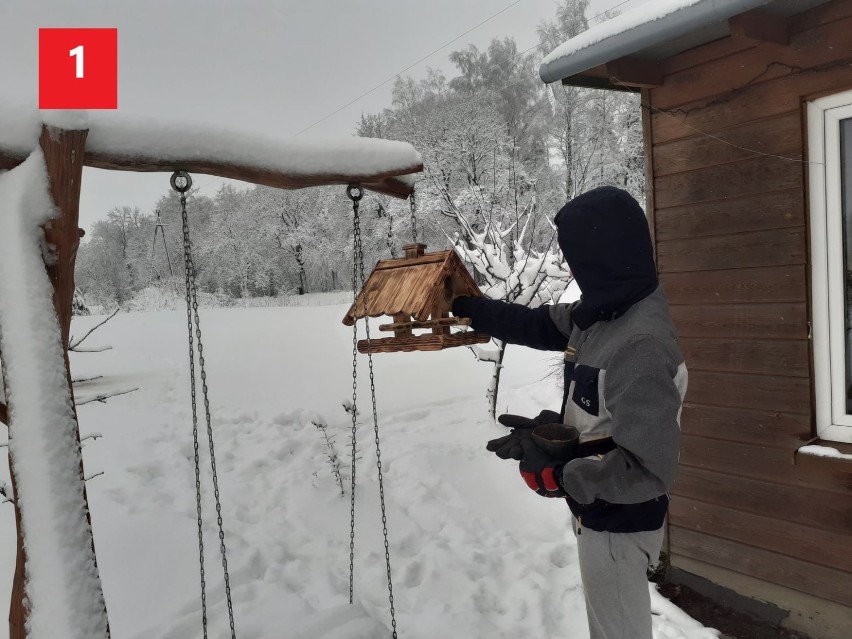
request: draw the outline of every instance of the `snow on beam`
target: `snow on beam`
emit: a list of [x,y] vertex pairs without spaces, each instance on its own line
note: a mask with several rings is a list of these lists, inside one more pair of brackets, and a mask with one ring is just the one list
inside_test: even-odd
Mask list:
[[[42,226],[58,211],[51,197],[45,152],[39,147],[16,169],[0,175],[0,347],[2,351],[9,418],[9,453],[14,473],[21,528],[26,548],[26,594],[29,616],[26,629],[28,639],[104,639],[109,636],[104,599],[95,558],[83,480],[81,454],[61,331],[54,307],[53,288],[42,258]],[[44,143],[63,148],[59,140],[48,139]]]
[[[87,113],[77,120],[79,126],[66,128],[87,128],[89,132],[84,164],[96,168],[148,172],[182,170],[225,177],[274,187],[291,189],[322,185],[360,183],[366,188],[399,197],[407,197],[413,190],[413,174],[423,170],[422,158],[410,144],[395,141],[354,137],[331,141],[308,141],[278,138],[212,127],[132,118],[117,114]],[[0,108],[0,169],[9,169],[20,164],[37,145],[41,119],[30,114]],[[47,115],[52,121],[58,116]]]
[[[407,173],[383,176],[372,175],[362,176],[345,174],[323,175],[291,176],[256,167],[225,164],[220,162],[188,159],[179,159],[167,161],[149,159],[135,159],[123,157],[110,157],[103,154],[86,151],[83,165],[95,168],[141,172],[171,172],[180,170],[234,179],[277,188],[294,189],[325,185],[361,183],[363,187],[373,191],[400,198],[406,198],[414,191],[413,180],[406,179]],[[0,150],[0,170],[12,169],[22,163],[23,157]],[[423,170],[421,165],[414,170]]]

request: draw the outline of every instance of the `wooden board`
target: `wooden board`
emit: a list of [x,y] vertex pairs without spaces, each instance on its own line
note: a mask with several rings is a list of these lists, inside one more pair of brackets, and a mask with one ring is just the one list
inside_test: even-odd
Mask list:
[[693,403],[715,406],[775,411],[804,415],[811,415],[811,384],[809,378],[735,373],[725,373],[696,370],[689,370],[689,385],[686,400]]
[[764,156],[759,156],[739,161],[661,177],[655,177],[654,182],[656,204],[659,209],[677,206],[796,188],[803,189],[803,165],[799,162]]
[[810,374],[809,357],[809,342],[805,340],[781,340],[710,337],[680,338],[680,344],[690,372],[699,371],[710,371],[736,373],[747,373],[808,378]]
[[[824,530],[808,523],[782,522],[775,518],[755,514],[742,509],[735,498],[725,506],[678,496],[671,500],[669,515],[671,525],[698,531],[712,531],[714,536],[743,543],[750,543],[759,538],[761,548],[784,556],[805,559],[818,565],[836,568],[845,572],[852,572],[852,554],[849,550],[847,535],[837,532]],[[808,540],[804,548],[802,540]]]
[[687,204],[655,211],[656,230],[658,241],[663,242],[674,240],[784,228],[801,227],[805,226],[805,212],[804,193],[799,187],[773,192],[763,192],[708,202]]
[[761,548],[757,545],[750,545],[723,539],[706,533],[689,530],[678,526],[670,526],[669,533],[674,565],[678,555],[702,561],[820,597],[852,607],[852,591],[849,573],[832,568],[817,565],[811,561],[786,557]]
[[688,401],[684,403],[681,421],[683,433],[687,435],[784,449],[786,451],[794,450],[811,439],[811,421],[809,415],[790,414],[771,410],[759,410],[702,405]]
[[730,269],[734,265],[741,269],[755,267],[806,264],[807,235],[804,227],[790,228],[748,232],[665,241],[659,241],[657,247],[657,265],[660,273]]
[[743,339],[792,339],[803,340],[808,338],[809,330],[806,305],[802,303],[766,303],[762,304],[711,304],[671,305],[670,309],[679,337]]
[[471,345],[490,341],[491,337],[487,335],[473,331],[443,335],[429,334],[407,337],[392,337],[369,340],[359,340],[357,346],[359,352],[363,354],[372,353],[425,351],[436,351],[452,347]]
[[[847,533],[852,527],[852,501],[843,499],[825,499],[825,493],[819,489],[805,486],[779,486],[776,482],[742,477],[733,478],[729,475],[684,466],[679,468],[672,494],[716,504],[734,504],[738,509],[766,517],[774,518],[781,527],[787,522],[794,522],[840,533]],[[798,555],[807,554],[807,547],[803,546]]]
[[[852,475],[836,467],[826,468],[819,472],[805,471],[795,465],[794,460],[795,449],[785,450],[779,448],[682,435],[681,466],[726,474],[735,485],[739,476],[775,483],[780,487],[789,486],[809,487],[823,491],[823,500],[838,499],[848,499]],[[784,513],[779,511],[778,518],[783,519]]]
[[654,148],[654,174],[658,177],[751,158],[761,154],[772,154],[802,160],[802,131],[800,110],[796,108],[785,113],[743,123],[715,131],[712,136],[696,135],[665,143],[657,143]]
[[802,265],[737,269],[733,263],[728,270],[697,272],[661,273],[660,280],[671,304],[724,304],[780,302],[807,302],[806,267]]

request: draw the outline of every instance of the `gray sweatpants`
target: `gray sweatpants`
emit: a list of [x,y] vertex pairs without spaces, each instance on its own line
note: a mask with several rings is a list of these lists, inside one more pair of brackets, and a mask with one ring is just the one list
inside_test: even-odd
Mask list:
[[652,639],[652,623],[647,568],[658,561],[664,534],[663,527],[656,531],[629,533],[600,532],[584,528],[578,534],[576,518],[572,524],[577,540],[580,568],[590,632],[590,639]]

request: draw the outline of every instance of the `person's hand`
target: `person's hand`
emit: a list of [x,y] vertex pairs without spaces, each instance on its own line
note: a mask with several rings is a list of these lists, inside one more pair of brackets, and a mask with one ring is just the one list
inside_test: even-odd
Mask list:
[[512,429],[510,434],[489,441],[486,446],[487,450],[494,453],[502,459],[508,459],[521,460],[523,455],[522,441],[530,437],[533,429],[537,426],[550,423],[559,423],[560,417],[558,413],[548,410],[543,410],[535,419],[511,414],[504,414],[497,417],[500,423]]
[[554,458],[536,445],[532,438],[520,440],[523,453],[519,466],[520,473],[528,487],[540,495],[546,497],[566,497],[567,495],[562,484],[562,474],[565,462]]

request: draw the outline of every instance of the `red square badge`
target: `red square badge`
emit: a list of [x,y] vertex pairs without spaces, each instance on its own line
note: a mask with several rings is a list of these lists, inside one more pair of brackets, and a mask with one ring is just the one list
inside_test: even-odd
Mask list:
[[39,109],[117,109],[117,28],[41,28],[39,32]]

